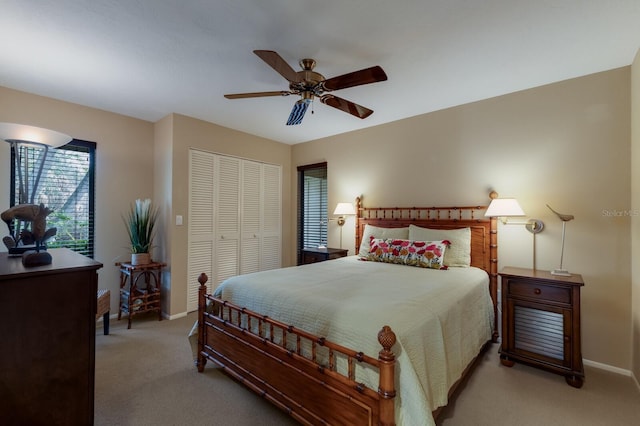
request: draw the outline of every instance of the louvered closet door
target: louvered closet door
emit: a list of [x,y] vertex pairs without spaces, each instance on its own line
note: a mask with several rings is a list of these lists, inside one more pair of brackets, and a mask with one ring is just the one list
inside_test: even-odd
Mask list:
[[241,228],[242,234],[240,264],[240,274],[243,274],[260,271],[261,212],[261,182],[262,164],[253,162],[245,161],[242,165],[242,201]]
[[242,219],[241,223],[242,235],[240,254],[240,273],[243,274],[281,267],[281,170],[280,166],[245,161],[243,165],[242,198]]
[[203,271],[209,276],[208,291],[212,292],[223,280],[236,275],[281,267],[281,167],[262,163],[198,151],[190,150],[190,161],[188,272],[188,297],[187,308],[189,312],[197,310],[198,277]]
[[215,277],[214,288],[228,278],[239,274],[240,224],[240,184],[241,160],[233,157],[218,156],[219,162],[218,173],[216,177],[217,190],[216,211],[216,228],[217,236],[216,241],[214,263]]
[[214,240],[215,227],[214,222],[214,203],[215,195],[214,190],[215,158],[212,154],[191,150],[189,157],[189,168],[190,172],[189,187],[189,214],[188,223],[189,227],[188,246],[187,308],[189,312],[197,309],[199,283],[197,279],[201,273],[205,272],[211,281],[213,277]]
[[282,266],[281,252],[282,243],[281,230],[281,187],[281,166],[263,164],[262,187],[262,203],[263,207],[262,216],[263,223],[261,247],[261,270],[265,270],[279,268]]

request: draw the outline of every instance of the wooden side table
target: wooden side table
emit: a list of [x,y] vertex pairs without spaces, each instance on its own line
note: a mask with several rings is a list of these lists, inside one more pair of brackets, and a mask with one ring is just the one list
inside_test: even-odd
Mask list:
[[347,249],[329,248],[307,248],[302,250],[302,264],[307,264],[319,262],[343,257],[347,256],[348,251]]
[[132,317],[136,315],[148,312],[158,312],[158,321],[162,320],[161,299],[162,270],[167,264],[159,262],[152,262],[148,264],[138,265],[133,265],[130,263],[115,263],[120,269],[120,299],[118,317],[120,321],[122,313],[128,314],[128,329],[131,328]]
[[580,389],[584,381],[584,371],[581,350],[580,304],[580,289],[584,284],[581,276],[575,273],[570,276],[558,276],[546,271],[509,267],[505,267],[500,273],[502,280],[502,344],[500,352],[501,364],[510,367],[517,361],[563,375],[569,385]]

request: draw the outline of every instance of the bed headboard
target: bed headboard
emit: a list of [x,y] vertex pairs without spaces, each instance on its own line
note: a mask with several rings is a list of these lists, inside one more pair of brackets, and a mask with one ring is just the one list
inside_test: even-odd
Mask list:
[[[444,229],[471,228],[471,265],[485,270],[490,278],[490,292],[494,305],[494,314],[497,320],[497,261],[497,218],[488,218],[484,216],[487,206],[426,207],[364,207],[362,203],[362,197],[357,197],[356,202],[356,239],[355,251],[358,252],[366,224],[381,227],[404,227],[412,225],[428,228]],[[494,341],[498,338],[497,327],[497,322],[495,320]]]

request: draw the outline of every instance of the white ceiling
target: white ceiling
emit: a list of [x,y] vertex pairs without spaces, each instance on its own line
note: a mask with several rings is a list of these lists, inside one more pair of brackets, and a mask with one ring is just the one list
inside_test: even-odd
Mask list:
[[[178,113],[289,144],[308,141],[566,79],[629,65],[640,47],[640,0],[315,0],[0,0],[0,85],[155,122],[170,113]],[[328,78],[379,64],[387,73],[388,81],[336,91],[336,95],[375,110],[374,114],[364,121],[316,101],[300,126],[284,126],[296,98],[291,96],[228,100],[222,96],[226,93],[287,90],[289,83],[252,52],[256,49],[275,50],[297,71],[299,60],[308,56],[317,60],[316,71]]]

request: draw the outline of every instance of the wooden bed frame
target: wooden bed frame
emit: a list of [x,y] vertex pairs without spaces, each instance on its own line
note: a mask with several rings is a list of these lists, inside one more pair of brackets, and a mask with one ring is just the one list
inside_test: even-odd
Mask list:
[[[377,337],[382,347],[377,359],[307,332],[207,294],[207,275],[201,274],[199,278],[198,325],[198,353],[196,363],[199,372],[203,371],[207,360],[213,360],[226,373],[289,414],[302,424],[394,425],[395,371],[395,356],[391,349],[397,338],[388,326],[382,327]],[[357,198],[356,251],[359,247],[365,225],[388,227],[418,226],[444,229],[471,228],[471,264],[487,271],[490,278],[489,288],[494,307],[494,318],[497,319],[497,219],[484,217],[485,206],[453,207],[370,208],[362,206],[362,200]],[[368,365],[379,371],[378,390],[373,390],[355,381],[355,362]],[[498,341],[497,321],[494,321],[493,341]],[[340,362],[347,366],[345,373],[339,370],[336,366]],[[452,387],[451,394],[462,378]]]

